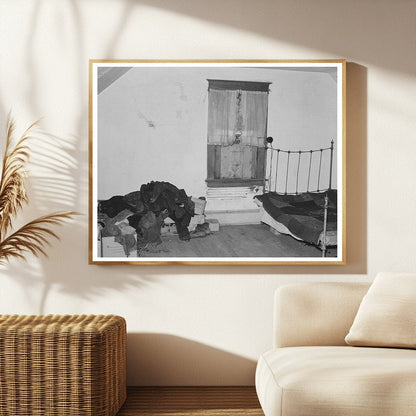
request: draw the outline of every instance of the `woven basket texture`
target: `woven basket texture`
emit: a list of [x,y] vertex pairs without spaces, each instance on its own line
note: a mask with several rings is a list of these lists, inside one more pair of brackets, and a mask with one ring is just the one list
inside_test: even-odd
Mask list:
[[0,416],[114,416],[118,411],[126,399],[126,322],[122,317],[111,315],[0,315]]

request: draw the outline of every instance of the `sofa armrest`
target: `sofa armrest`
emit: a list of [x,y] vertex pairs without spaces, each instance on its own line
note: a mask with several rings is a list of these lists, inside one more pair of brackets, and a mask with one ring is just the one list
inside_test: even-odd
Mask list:
[[369,287],[369,283],[334,283],[306,283],[283,286],[276,290],[274,304],[274,335],[273,339],[274,347],[307,346],[346,345],[344,339],[350,328],[362,299]]

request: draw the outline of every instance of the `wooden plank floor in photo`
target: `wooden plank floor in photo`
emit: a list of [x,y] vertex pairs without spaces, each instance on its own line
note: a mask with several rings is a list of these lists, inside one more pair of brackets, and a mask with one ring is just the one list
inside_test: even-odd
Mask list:
[[[177,235],[171,235],[163,236],[162,240],[162,244],[148,251],[142,252],[141,257],[261,257],[321,257],[322,253],[320,249],[297,240],[290,236],[282,234],[276,234],[270,231],[270,227],[264,224],[252,224],[248,225],[233,225],[221,226],[220,230],[204,237],[197,238],[193,238],[189,241],[180,241]],[[336,248],[327,250],[327,257],[336,256]]]
[[245,386],[233,387],[128,387],[127,400],[117,416],[213,416],[264,416],[258,401],[254,387]]

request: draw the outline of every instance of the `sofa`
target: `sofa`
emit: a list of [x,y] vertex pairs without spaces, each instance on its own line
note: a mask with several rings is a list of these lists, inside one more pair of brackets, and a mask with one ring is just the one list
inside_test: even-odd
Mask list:
[[378,275],[372,284],[362,283],[307,283],[284,286],[275,291],[274,309],[273,348],[261,355],[257,364],[255,385],[258,397],[265,416],[402,416],[416,415],[416,331],[416,274],[382,274]]

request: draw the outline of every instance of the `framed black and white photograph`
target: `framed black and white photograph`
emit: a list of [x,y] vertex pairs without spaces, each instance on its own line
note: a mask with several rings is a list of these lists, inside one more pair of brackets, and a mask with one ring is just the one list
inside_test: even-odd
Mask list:
[[124,263],[151,264],[179,263],[200,264],[345,264],[345,60],[235,61],[186,61],[90,60],[90,178],[89,259],[91,264]]

